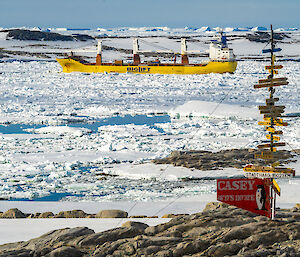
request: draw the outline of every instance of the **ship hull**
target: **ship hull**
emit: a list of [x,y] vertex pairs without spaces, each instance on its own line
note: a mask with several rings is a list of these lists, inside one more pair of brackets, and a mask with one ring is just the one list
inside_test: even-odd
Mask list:
[[57,60],[63,68],[63,72],[69,73],[72,72],[97,73],[128,73],[151,74],[197,74],[220,73],[233,73],[236,69],[237,65],[237,61],[225,62],[214,62],[212,61],[202,65],[197,65],[189,64],[191,65],[168,64],[150,65],[146,64],[134,65],[130,65],[122,64],[124,65],[106,64],[99,65],[93,64],[84,64],[80,62],[70,58],[60,59],[59,57]]

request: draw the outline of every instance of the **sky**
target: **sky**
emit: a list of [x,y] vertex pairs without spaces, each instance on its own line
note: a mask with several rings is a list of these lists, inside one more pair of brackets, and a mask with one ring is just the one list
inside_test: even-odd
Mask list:
[[268,26],[272,23],[275,28],[284,27],[296,27],[300,28],[300,0],[186,0],[47,0],[0,0],[0,27],[4,28],[25,26],[28,27],[42,27],[95,28],[101,27],[106,28],[121,27],[166,26],[173,28],[182,27],[199,27],[206,26],[217,27],[215,26],[224,27]]

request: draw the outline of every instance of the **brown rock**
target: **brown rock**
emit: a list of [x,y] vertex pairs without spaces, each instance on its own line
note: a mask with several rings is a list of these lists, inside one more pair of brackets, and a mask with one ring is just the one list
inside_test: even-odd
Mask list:
[[279,243],[280,242],[285,241],[288,239],[288,235],[287,235],[282,231],[277,231],[279,230],[274,231],[270,230],[270,227],[266,225],[265,230],[269,230],[267,232],[259,233],[260,234],[255,234],[245,239],[245,245],[251,249],[254,249],[261,245],[267,246],[272,245],[277,242]]
[[163,218],[174,218],[184,216],[189,214],[166,214],[161,217]]
[[299,214],[288,210],[278,210],[278,216],[276,221],[266,220],[234,207],[223,206],[215,203],[210,203],[206,208],[210,211],[176,217],[165,223],[149,227],[145,224],[138,222],[127,222],[121,227],[97,233],[87,228],[62,229],[50,232],[40,237],[26,242],[14,243],[0,246],[0,257],[13,256],[24,257],[43,256],[47,257],[54,256],[81,256],[87,257],[138,256],[170,256],[174,257],[189,256],[209,256],[213,257],[234,256],[250,257],[255,256],[298,256],[300,251],[300,222],[293,217]]
[[45,213],[41,213],[38,218],[53,218],[54,216],[55,215],[51,212],[43,212]]
[[79,250],[73,247],[68,247],[64,246],[59,248],[58,248],[52,251],[45,256],[50,257],[81,257],[85,255]]
[[60,212],[53,217],[55,218],[86,218],[87,216],[87,215],[84,211],[80,210],[74,210],[70,211],[64,211]]
[[238,243],[239,242],[235,242],[230,244],[222,243],[216,245],[212,245],[208,250],[207,252],[208,256],[215,257],[219,257],[236,255],[242,248],[242,244]]
[[1,218],[6,218],[10,219],[19,218],[26,218],[26,214],[25,214],[18,209],[16,208],[12,208],[14,209],[10,209],[2,214]]
[[120,210],[103,210],[101,211],[96,214],[96,218],[126,218],[128,217],[128,213],[124,211]]
[[81,239],[78,241],[76,240],[72,242],[72,245],[82,247],[87,247],[91,246],[100,245],[106,242],[111,241],[116,241],[120,239],[128,238],[132,238],[142,233],[136,229],[134,228],[119,227],[121,228],[117,228],[98,233],[89,235],[83,239]]
[[211,203],[207,203],[203,211],[204,212],[209,212],[214,211],[220,209],[225,209],[223,208],[227,209],[231,207],[231,206],[228,205],[228,204],[220,202],[209,202]]
[[[254,158],[255,153],[259,151],[255,149],[230,149],[228,150],[222,150],[218,152],[198,151],[175,151],[171,153],[168,157],[161,159],[157,160],[153,160],[154,163],[159,164],[171,164],[175,166],[183,166],[189,168],[193,168],[201,170],[211,170],[230,167],[242,168],[244,166],[249,163],[256,164],[264,164],[261,160]],[[280,150],[280,154],[282,157],[284,163],[288,163],[292,161],[291,159],[294,155],[293,151]]]
[[132,227],[136,229],[141,232],[145,232],[143,231],[148,227],[150,227],[147,224],[139,222],[132,221],[128,221],[124,223],[123,222],[122,227],[132,228]]

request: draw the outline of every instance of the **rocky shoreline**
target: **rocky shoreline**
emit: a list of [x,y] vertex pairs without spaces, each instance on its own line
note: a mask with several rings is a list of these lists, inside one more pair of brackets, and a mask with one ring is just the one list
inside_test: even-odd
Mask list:
[[[217,152],[203,151],[198,150],[186,151],[173,151],[170,155],[165,158],[153,160],[154,164],[171,164],[175,166],[182,166],[188,168],[192,168],[200,170],[216,170],[226,168],[233,168],[242,169],[245,165],[249,164],[262,165],[266,163],[262,160],[253,157],[260,151],[256,149],[230,149],[228,150],[222,150]],[[281,150],[277,152],[281,159],[281,163],[286,164],[296,161],[293,158],[300,153],[299,148],[293,151]]]
[[[128,216],[128,213],[124,211],[120,210],[102,210],[95,214],[88,214],[81,210],[62,211],[56,214],[52,212],[34,213],[24,213],[18,209],[17,208],[14,208],[10,209],[5,212],[0,212],[0,219],[11,219],[26,218],[30,219],[45,218],[158,218],[158,216],[152,216],[140,215]],[[175,214],[167,214],[162,217],[163,218],[172,218],[176,216]]]
[[38,256],[58,257],[59,256],[71,257],[92,256],[157,256],[161,257],[166,256],[174,257],[181,256],[211,256],[215,257],[228,256],[278,256],[282,257],[291,256],[300,256],[300,203],[292,209],[278,210],[276,220],[272,221],[264,217],[221,203],[208,203],[203,212],[190,215],[180,215],[166,223],[155,226],[149,226],[143,223],[130,221],[125,222],[121,227],[97,233],[87,227],[68,228],[51,231],[37,238],[24,242],[13,243],[0,246],[0,257],[9,256],[29,257]]

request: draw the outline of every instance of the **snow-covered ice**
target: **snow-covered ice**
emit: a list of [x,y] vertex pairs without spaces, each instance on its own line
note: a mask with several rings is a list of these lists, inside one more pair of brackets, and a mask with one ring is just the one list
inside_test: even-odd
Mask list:
[[[256,124],[261,120],[257,106],[263,105],[268,94],[267,90],[255,90],[252,85],[268,75],[264,68],[267,63],[260,54],[265,44],[245,40],[243,29],[227,28],[230,45],[240,60],[235,74],[173,75],[145,74],[108,74],[62,73],[59,65],[53,61],[57,53],[64,53],[76,48],[78,54],[82,53],[87,57],[95,57],[95,42],[46,42],[42,43],[11,40],[5,40],[6,33],[0,32],[0,46],[11,53],[0,65],[0,197],[17,201],[0,201],[0,211],[19,206],[21,210],[32,212],[82,208],[95,213],[101,208],[121,208],[135,214],[145,214],[152,215],[156,212],[190,213],[200,211],[206,202],[215,200],[215,177],[243,176],[243,171],[235,169],[200,171],[168,165],[154,165],[150,160],[165,157],[173,151],[185,149],[217,151],[223,149],[254,147],[264,138],[264,129]],[[106,38],[104,44],[120,49],[131,49],[131,36],[144,36],[153,45],[160,45],[179,51],[181,35],[194,36],[196,44],[191,44],[189,49],[200,49],[205,52],[214,33],[205,27],[176,29],[164,28],[132,28],[106,29],[83,31],[91,35],[110,34],[111,38]],[[299,92],[300,62],[283,60],[288,59],[299,60],[299,33],[296,29],[280,46],[284,52],[279,58],[284,66],[280,74],[289,78],[289,85],[276,90],[275,96],[280,98],[280,104],[286,105],[286,113],[300,113]],[[278,200],[279,206],[288,207],[299,201],[299,177],[287,180],[279,180],[283,195]],[[288,117],[289,126],[283,129],[282,139],[288,143],[287,150],[300,148],[299,118]],[[117,58],[131,58],[130,54],[109,50],[103,54],[105,60],[111,61]],[[44,58],[31,55],[20,57],[21,51],[48,55],[49,61]],[[60,29],[61,33],[72,34],[72,30]],[[298,177],[299,161],[294,164]],[[141,47],[148,49],[149,45],[141,42]],[[193,178],[199,180],[187,181],[182,178]]]
[[[11,62],[0,63],[1,71],[1,112],[2,130],[0,147],[2,169],[0,187],[1,197],[22,199],[26,198],[33,199],[59,194],[69,200],[110,200],[106,193],[102,197],[97,193],[103,185],[109,186],[120,178],[110,177],[103,182],[100,174],[119,175],[129,163],[138,167],[149,160],[166,156],[175,150],[188,149],[217,151],[221,149],[255,147],[259,140],[263,140],[264,130],[256,124],[260,119],[257,105],[262,104],[267,95],[265,91],[252,89],[256,80],[266,76],[263,62],[251,61],[240,62],[236,74],[227,74],[189,75],[185,76],[173,75],[105,74],[58,73],[59,67],[56,62]],[[282,87],[275,93],[287,107],[287,112],[299,113],[298,86],[300,65],[296,62],[286,62],[282,73],[289,78],[290,86]],[[298,128],[300,121],[296,118],[289,118],[290,127],[284,128],[284,140],[293,148],[299,148],[300,134]],[[146,124],[123,120],[117,124],[110,123],[113,117],[148,117],[158,114],[163,115],[169,114],[170,118],[163,121]],[[169,181],[186,176],[174,176],[175,168],[168,168],[165,180]],[[139,179],[151,179],[153,175],[151,169],[140,173]],[[137,195],[127,193],[110,199],[136,199]],[[149,199],[171,197],[171,195],[159,195],[156,191],[155,194],[145,194]],[[103,123],[92,128],[87,128],[88,124],[95,124],[100,119],[107,119],[107,123]],[[7,129],[14,125],[19,127],[18,133],[8,133]],[[136,176],[129,172],[127,177],[130,181]],[[79,187],[68,186],[75,182],[83,185]],[[197,177],[197,172],[193,172],[193,176]]]

